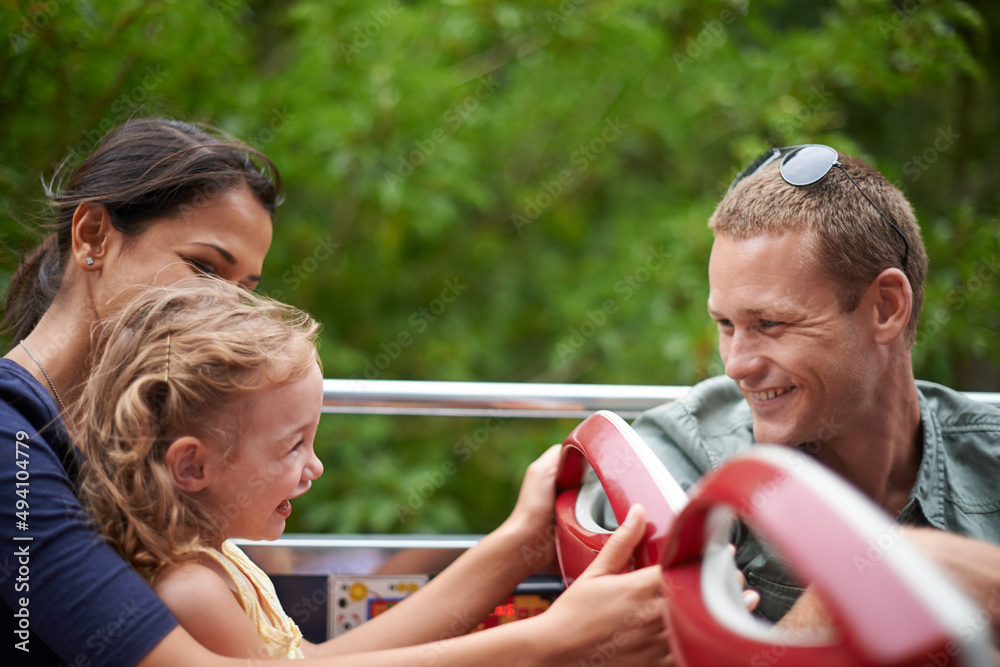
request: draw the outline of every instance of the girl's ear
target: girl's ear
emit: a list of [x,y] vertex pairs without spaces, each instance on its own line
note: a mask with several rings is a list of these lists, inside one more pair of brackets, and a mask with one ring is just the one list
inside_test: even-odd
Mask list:
[[211,453],[207,445],[199,439],[192,436],[184,436],[171,443],[166,450],[165,462],[174,483],[179,489],[186,492],[193,493],[203,490],[211,482],[212,472],[209,459]]

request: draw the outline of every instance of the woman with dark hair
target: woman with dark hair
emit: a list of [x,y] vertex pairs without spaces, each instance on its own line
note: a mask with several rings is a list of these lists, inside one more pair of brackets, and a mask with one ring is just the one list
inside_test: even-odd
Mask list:
[[0,364],[0,440],[6,453],[0,461],[0,489],[7,500],[0,504],[0,530],[5,546],[0,558],[0,594],[8,608],[0,625],[8,639],[1,653],[15,657],[15,664],[135,664],[177,625],[150,590],[107,545],[97,539],[75,497],[77,429],[67,409],[79,396],[87,376],[94,324],[113,313],[135,287],[171,283],[190,274],[209,273],[255,288],[271,241],[273,215],[281,192],[277,172],[265,155],[218,132],[175,121],[137,118],[115,129],[71,172],[64,162],[46,188],[54,231],[27,257],[10,283],[4,325],[14,344]]
[[[7,607],[0,629],[7,638],[4,664],[216,665],[236,663],[209,652],[181,627],[151,589],[96,532],[76,496],[78,429],[68,408],[81,396],[93,358],[98,325],[115,318],[133,294],[147,286],[172,284],[192,274],[210,274],[251,289],[257,285],[271,240],[273,214],[280,192],[276,169],[262,154],[229,138],[183,123],[159,120],[134,120],[115,130],[69,175],[58,172],[48,190],[57,229],[24,263],[10,286],[5,323],[15,343],[0,363],[0,440],[6,453],[0,461],[0,536],[6,552],[0,554],[0,596]],[[400,630],[388,635],[373,624],[332,643],[329,652],[358,654],[338,657],[337,665],[402,665],[424,660],[442,665],[480,664],[488,656],[510,663],[574,665],[612,647],[620,664],[664,664],[666,645],[658,599],[662,583],[656,567],[612,578],[600,575],[621,572],[644,531],[641,510],[618,531],[595,564],[552,609],[524,630],[491,631],[467,640],[415,646],[456,635],[454,597],[445,593],[459,585],[467,590],[461,602],[465,615],[478,613],[498,590],[513,586],[553,553],[552,541],[539,537],[536,523],[551,525],[556,456],[551,451],[530,468],[518,504],[533,522],[509,521],[459,560],[423,592],[423,613],[399,606]],[[539,557],[521,557],[524,547]],[[381,648],[399,650],[361,654]]]
[[[130,121],[111,132],[88,158],[67,174],[68,160],[62,164],[46,187],[55,229],[26,259],[11,281],[3,324],[5,331],[11,333],[15,344],[29,334],[55,299],[79,239],[73,238],[77,215],[87,216],[89,224],[102,215],[108,216],[106,222],[126,243],[143,235],[156,220],[183,216],[216,203],[221,196],[236,193],[251,197],[236,197],[238,204],[255,204],[251,208],[262,207],[271,220],[280,201],[280,181],[276,168],[262,153],[231,139],[183,122],[147,119]],[[218,263],[187,258],[195,267],[204,270]],[[84,266],[94,273],[99,256],[90,255],[94,262]],[[269,231],[269,224],[256,232]]]

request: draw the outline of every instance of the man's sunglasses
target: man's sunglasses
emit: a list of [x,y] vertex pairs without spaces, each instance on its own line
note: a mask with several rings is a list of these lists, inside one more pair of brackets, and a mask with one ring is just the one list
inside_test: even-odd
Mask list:
[[774,148],[760,156],[738,173],[729,187],[730,192],[738,182],[756,173],[778,158],[782,158],[779,170],[783,179],[791,185],[800,187],[812,185],[825,177],[833,166],[840,168],[850,181],[903,240],[905,249],[902,264],[904,274],[907,268],[909,245],[905,235],[882,211],[854,180],[838,160],[838,152],[827,145],[809,144],[797,146]]

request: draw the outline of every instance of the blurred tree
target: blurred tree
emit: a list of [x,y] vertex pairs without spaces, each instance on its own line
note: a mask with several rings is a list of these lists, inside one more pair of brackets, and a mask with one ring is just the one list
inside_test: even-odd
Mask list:
[[[288,189],[264,275],[264,291],[313,312],[325,325],[322,352],[326,377],[659,384],[689,384],[720,372],[714,329],[704,312],[710,233],[704,224],[735,171],[767,146],[817,141],[863,156],[901,186],[918,211],[932,263],[915,360],[918,376],[966,389],[1000,389],[997,143],[999,6],[984,0],[841,0],[837,1],[545,0],[350,3],[319,0],[3,1],[0,28],[7,37],[0,60],[0,227],[7,252],[0,261],[0,286],[5,285],[40,210],[40,181],[61,159],[87,153],[103,130],[130,116],[156,114],[212,122],[264,149],[281,167]],[[326,416],[320,445],[327,467],[292,527],[310,531],[486,531],[511,509],[523,467],[550,443],[560,441],[574,423]]]

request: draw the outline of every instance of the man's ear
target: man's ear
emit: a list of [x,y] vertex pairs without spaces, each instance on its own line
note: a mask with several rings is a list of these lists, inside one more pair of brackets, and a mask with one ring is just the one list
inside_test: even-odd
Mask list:
[[210,460],[211,452],[206,444],[194,436],[184,436],[174,441],[168,446],[165,456],[165,463],[175,485],[184,492],[194,493],[202,490],[212,481],[213,473]]
[[75,211],[72,221],[72,252],[74,260],[79,267],[86,271],[92,271],[100,269],[107,253],[113,228],[109,212],[103,204],[88,202],[79,205]]
[[905,334],[913,306],[913,296],[912,289],[904,273],[898,268],[885,269],[873,282],[867,295],[872,299],[871,308],[876,342],[883,345],[889,344]]

